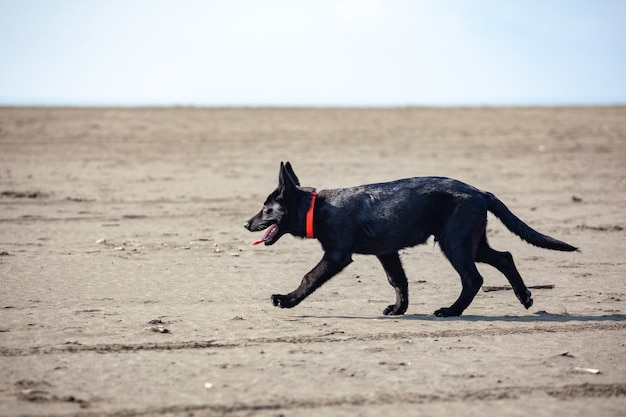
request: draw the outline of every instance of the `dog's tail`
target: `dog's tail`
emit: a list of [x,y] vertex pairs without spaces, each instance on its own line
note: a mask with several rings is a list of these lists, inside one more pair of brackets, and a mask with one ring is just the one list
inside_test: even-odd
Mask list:
[[504,203],[492,194],[488,192],[483,192],[487,203],[488,208],[495,216],[499,218],[506,227],[512,232],[530,244],[543,248],[562,251],[577,251],[577,248],[564,242],[543,234],[535,230],[526,224],[509,210]]

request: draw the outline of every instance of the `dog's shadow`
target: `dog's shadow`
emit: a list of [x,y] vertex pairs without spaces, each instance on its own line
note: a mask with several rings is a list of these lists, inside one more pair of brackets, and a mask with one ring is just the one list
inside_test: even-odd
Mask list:
[[367,320],[403,320],[440,322],[444,321],[479,322],[506,322],[529,323],[552,322],[556,323],[579,322],[621,322],[626,321],[626,314],[613,314],[596,316],[586,315],[553,314],[544,311],[540,311],[532,315],[514,316],[505,315],[501,316],[465,315],[454,317],[448,317],[444,318],[426,314],[411,314],[399,316],[357,316],[335,315],[304,315],[298,317],[305,318],[320,318],[354,320],[352,319]]
[[[508,315],[498,316],[466,315],[455,317],[441,318],[433,315],[417,314],[407,315],[402,318],[405,320],[435,321],[459,321],[482,322],[517,322],[522,323],[545,322],[555,322],[559,323],[574,322],[600,322],[613,321],[615,322],[626,321],[626,315],[622,314],[613,314],[597,316],[586,315],[555,314],[542,311],[532,315],[516,316],[510,316]],[[384,318],[394,318],[389,316],[384,316]]]

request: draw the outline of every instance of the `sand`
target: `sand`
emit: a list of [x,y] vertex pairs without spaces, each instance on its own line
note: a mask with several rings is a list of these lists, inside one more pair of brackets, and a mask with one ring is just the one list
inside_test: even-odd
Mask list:
[[[0,108],[0,416],[34,415],[163,416],[378,416],[382,415],[623,416],[626,404],[626,107],[542,108],[248,109],[159,108],[134,109]],[[582,248],[580,253],[555,252],[532,247],[507,231],[493,216],[488,219],[491,246],[512,252],[527,285],[555,285],[552,289],[533,289],[535,304],[526,311],[510,291],[480,292],[461,318],[433,317],[434,310],[452,304],[460,290],[460,280],[433,241],[401,252],[409,279],[411,300],[406,316],[383,317],[381,313],[395,297],[376,258],[355,255],[355,262],[293,310],[272,307],[270,294],[291,292],[323,253],[318,242],[285,236],[272,247],[250,246],[259,236],[242,228],[277,184],[279,161],[291,161],[303,185],[325,189],[424,175],[451,176],[496,194],[520,217],[538,230]],[[505,278],[489,266],[479,266],[487,287],[505,285]]]

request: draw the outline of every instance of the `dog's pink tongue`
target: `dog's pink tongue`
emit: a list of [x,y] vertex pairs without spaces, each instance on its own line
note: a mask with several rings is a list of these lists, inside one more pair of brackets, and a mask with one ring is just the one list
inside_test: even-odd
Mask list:
[[252,243],[253,246],[257,245],[266,241],[269,235],[273,232],[276,227],[276,225],[271,225],[267,230],[261,239],[257,240]]

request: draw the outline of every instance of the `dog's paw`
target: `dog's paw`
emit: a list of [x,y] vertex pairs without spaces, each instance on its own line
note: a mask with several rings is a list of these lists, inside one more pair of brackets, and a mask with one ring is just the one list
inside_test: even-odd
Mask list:
[[271,296],[271,298],[273,305],[282,308],[290,308],[296,305],[296,304],[290,296],[283,295],[279,294],[275,294]]
[[460,316],[462,312],[457,312],[450,308],[442,308],[434,312],[434,315],[438,317],[447,317]]
[[534,301],[530,296],[525,300],[527,301],[523,302],[522,303],[526,309],[528,309],[533,305]]
[[407,306],[402,306],[398,307],[394,304],[395,305],[389,305],[383,312],[384,315],[402,315],[406,312],[407,308]]
[[519,300],[526,309],[528,309],[533,305],[534,301],[531,296],[531,292],[530,291],[526,289],[524,294],[522,296],[515,294],[517,295]]

